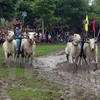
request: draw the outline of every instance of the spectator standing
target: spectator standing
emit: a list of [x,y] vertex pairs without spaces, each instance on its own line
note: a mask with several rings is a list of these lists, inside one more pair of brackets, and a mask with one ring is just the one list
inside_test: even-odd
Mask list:
[[51,38],[51,34],[49,34],[48,37],[48,42],[52,42]]

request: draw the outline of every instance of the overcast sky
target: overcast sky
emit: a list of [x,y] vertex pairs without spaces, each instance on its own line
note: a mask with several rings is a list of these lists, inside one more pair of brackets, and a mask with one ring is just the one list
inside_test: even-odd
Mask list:
[[90,0],[89,5],[92,5],[92,1],[94,0]]

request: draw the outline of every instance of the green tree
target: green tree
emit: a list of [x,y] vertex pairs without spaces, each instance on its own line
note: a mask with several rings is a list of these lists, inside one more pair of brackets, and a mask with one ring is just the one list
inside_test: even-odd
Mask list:
[[32,1],[33,0],[25,0],[22,2],[20,2],[18,9],[17,7],[16,17],[20,19],[21,21],[22,19],[22,12],[26,11],[27,13],[27,17],[25,18],[25,22],[24,26],[28,25],[33,23],[34,15],[31,9],[30,10],[30,5]]
[[66,24],[64,25],[68,24],[66,25],[71,25],[75,27],[77,27],[81,25],[83,18],[85,18],[86,13],[87,15],[88,7],[88,2],[84,0],[57,0],[56,2],[57,4],[55,12],[55,16],[56,16],[60,19],[60,23],[63,25]]
[[100,0],[94,0],[94,1],[93,5],[92,5],[94,9],[93,10],[93,11],[95,14],[94,18],[95,17],[97,21],[97,24],[100,24]]
[[5,0],[7,1],[3,0],[0,0],[0,17],[2,18],[9,19],[13,17],[14,15],[14,8],[15,6],[13,2],[11,1],[13,0]]
[[44,35],[44,22],[46,26],[50,25],[50,21],[52,18],[54,13],[55,5],[54,1],[52,0],[33,0],[35,1],[31,4],[31,8],[35,15],[39,17],[42,22],[42,32]]

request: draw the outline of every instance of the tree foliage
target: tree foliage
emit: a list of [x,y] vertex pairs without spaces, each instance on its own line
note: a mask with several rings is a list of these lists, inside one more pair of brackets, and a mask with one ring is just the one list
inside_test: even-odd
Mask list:
[[12,1],[13,0],[5,0],[7,1],[3,0],[0,0],[0,17],[3,18],[9,19],[14,16],[14,12],[13,14],[14,10],[14,6],[15,6]]
[[[41,25],[41,19],[44,18],[45,26],[54,26],[69,25],[75,27],[82,27],[82,20],[85,19],[86,14],[88,14],[90,22],[94,17],[97,19],[97,23],[99,26],[100,22],[100,4],[100,0],[94,0],[92,6],[88,5],[89,0],[0,0],[0,18],[6,18],[4,19],[8,20],[15,17],[21,20],[22,20],[22,12],[25,11],[27,12],[27,17],[25,19],[25,25],[33,25],[33,24],[37,26],[37,24],[40,25]],[[36,24],[34,19],[37,18],[39,20]]]
[[54,0],[36,0],[31,4],[31,8],[34,13],[38,18],[46,20],[45,21],[46,25],[50,24],[51,20],[51,18],[52,18],[54,14],[54,10],[56,6],[54,2]]
[[84,16],[85,16],[88,9],[88,6],[86,1],[82,0],[58,0],[55,12],[55,15],[61,18],[61,24],[69,24],[75,26],[77,26],[82,23],[82,20]]
[[100,22],[100,16],[99,18],[100,14],[100,0],[94,0],[94,4],[92,6],[93,10],[92,10],[94,14],[95,15],[91,17],[95,17],[97,20],[97,24],[99,24]]

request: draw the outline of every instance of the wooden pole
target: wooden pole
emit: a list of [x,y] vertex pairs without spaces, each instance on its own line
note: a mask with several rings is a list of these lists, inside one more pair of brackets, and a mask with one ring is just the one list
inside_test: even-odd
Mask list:
[[94,31],[94,39],[95,37],[95,29]]
[[43,39],[45,39],[44,27],[44,18],[42,16],[42,29]]
[[85,37],[84,37],[85,39],[85,41],[88,36],[88,31],[86,31]]

